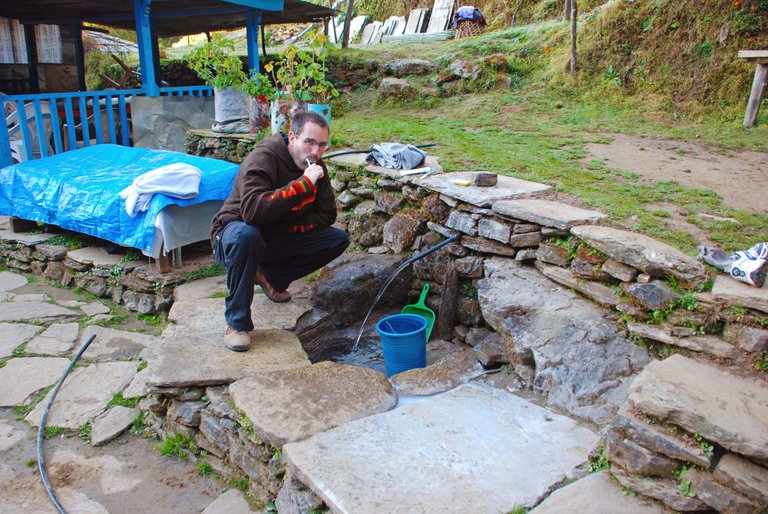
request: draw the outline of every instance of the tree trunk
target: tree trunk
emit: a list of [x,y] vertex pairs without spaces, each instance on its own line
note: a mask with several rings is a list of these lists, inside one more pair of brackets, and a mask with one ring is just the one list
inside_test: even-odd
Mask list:
[[571,54],[570,71],[571,73],[575,72],[578,68],[577,63],[577,48],[576,44],[577,36],[577,20],[578,12],[577,3],[575,0],[571,0],[572,5],[571,18]]
[[524,0],[520,0],[514,12],[511,20],[510,27],[514,26],[518,13],[522,5]]
[[574,0],[564,0],[564,4],[562,18],[563,16],[563,21],[569,21],[570,19],[573,1]]
[[350,27],[352,18],[353,10],[353,0],[347,0],[347,6],[345,18],[344,23],[342,43],[342,49],[348,48],[349,41]]

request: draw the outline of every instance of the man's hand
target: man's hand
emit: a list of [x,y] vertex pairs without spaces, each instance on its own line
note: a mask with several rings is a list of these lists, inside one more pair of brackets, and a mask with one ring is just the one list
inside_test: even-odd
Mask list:
[[303,176],[307,177],[313,184],[317,184],[317,181],[324,176],[324,172],[322,167],[317,164],[312,164],[305,169]]

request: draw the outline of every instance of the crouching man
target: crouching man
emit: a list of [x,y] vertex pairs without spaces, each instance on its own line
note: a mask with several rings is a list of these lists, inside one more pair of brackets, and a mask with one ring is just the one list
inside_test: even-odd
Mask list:
[[279,303],[290,301],[291,295],[287,290],[290,283],[319,269],[342,254],[349,244],[347,233],[331,226],[336,218],[335,200],[325,164],[321,160],[329,139],[329,128],[325,117],[313,112],[301,111],[295,115],[288,135],[276,134],[264,140],[250,153],[241,166],[230,194],[212,221],[211,238],[215,260],[226,267],[229,293],[225,300],[225,346],[232,351],[246,351],[251,347],[250,332],[254,327],[251,315],[251,305],[254,293],[254,284],[258,284],[270,300]]

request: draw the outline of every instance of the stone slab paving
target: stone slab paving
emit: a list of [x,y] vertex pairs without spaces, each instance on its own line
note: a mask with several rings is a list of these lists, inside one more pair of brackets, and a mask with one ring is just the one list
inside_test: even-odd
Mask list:
[[480,384],[466,384],[452,391],[338,427],[301,442],[284,445],[283,454],[292,471],[336,512],[407,512],[434,513],[455,512],[492,513],[512,511],[516,507],[530,507],[536,504],[553,485],[570,476],[575,467],[585,462],[599,439],[595,433],[571,420],[504,391]]
[[331,362],[320,363],[290,370],[260,374],[237,381],[230,386],[229,391],[235,406],[246,414],[260,438],[267,441],[275,447],[280,447],[286,443],[305,439],[315,434],[343,424],[394,408],[397,403],[397,396],[386,377],[372,369],[338,364]]
[[29,354],[60,355],[65,355],[71,350],[78,336],[79,328],[78,323],[57,323],[51,325],[43,332],[35,337],[25,345],[25,351]]
[[642,234],[605,227],[589,225],[572,227],[571,233],[615,260],[637,268],[653,276],[665,277],[671,275],[676,277],[695,286],[703,285],[708,279],[708,275],[702,263],[671,246]]
[[251,509],[242,492],[236,489],[232,489],[225,492],[205,508],[201,514],[247,514],[255,512]]
[[413,369],[394,375],[390,379],[399,396],[410,396],[431,395],[447,391],[484,374],[484,368],[478,361],[477,353],[470,350],[465,350],[448,355],[424,368]]
[[93,302],[82,306],[81,309],[86,315],[91,316],[95,316],[99,314],[108,314],[110,311],[109,307],[100,302]]
[[90,361],[104,361],[121,359],[138,355],[145,348],[159,342],[160,338],[152,335],[109,328],[96,325],[85,326],[76,346],[80,348],[92,335],[96,336],[92,343],[84,353],[82,359]]
[[[20,323],[0,323],[0,334],[4,334],[0,341],[0,358],[11,355],[14,349],[27,341],[43,328],[39,326]],[[4,307],[0,304],[0,311]]]
[[768,285],[762,288],[758,288],[739,281],[726,275],[718,275],[715,280],[711,293],[716,300],[723,300],[729,302],[734,305],[739,305],[768,313]]
[[[132,362],[107,362],[93,364],[75,369],[67,378],[56,397],[48,415],[46,426],[58,426],[74,430],[79,429],[88,419],[96,416],[104,410],[114,394],[124,389],[136,373],[136,364]],[[49,393],[24,420],[34,426],[38,426],[44,409],[48,401]],[[58,380],[59,376],[55,375],[53,379]]]
[[8,291],[16,289],[22,287],[28,283],[28,281],[24,276],[17,273],[6,271],[0,271],[0,291]]
[[174,302],[181,302],[199,300],[209,298],[216,293],[222,293],[227,291],[226,279],[226,275],[219,275],[179,285],[174,290]]
[[556,491],[537,507],[529,512],[529,514],[560,514],[564,513],[593,514],[612,514],[621,513],[644,514],[660,514],[673,512],[658,503],[623,494],[622,489],[611,481],[607,472],[592,474]]
[[51,233],[39,233],[35,234],[29,233],[15,233],[11,230],[0,230],[0,240],[19,243],[24,245],[31,246],[43,243],[57,234]]
[[503,217],[507,217],[530,222],[546,227],[556,228],[562,230],[566,230],[578,225],[593,224],[606,217],[606,215],[596,211],[587,210],[561,203],[542,200],[528,199],[499,201],[493,204],[492,209],[495,213]]
[[69,363],[69,359],[59,358],[30,357],[32,358],[18,358],[9,360],[5,366],[0,369],[0,407],[9,407],[26,403],[34,393],[55,383],[67,367]]
[[25,439],[27,435],[25,431],[20,430],[9,424],[3,421],[0,421],[0,451],[6,451],[12,447],[17,443]]
[[454,184],[454,180],[472,180],[475,172],[454,172],[443,174],[436,174],[414,180],[414,184],[443,194],[478,207],[491,207],[495,202],[503,200],[510,200],[534,193],[547,190],[550,186],[538,183],[505,176],[499,175],[496,186],[490,187],[462,186]]
[[67,255],[68,258],[76,262],[83,264],[88,264],[103,268],[112,267],[119,264],[123,256],[118,254],[111,254],[107,253],[106,249],[102,247],[87,247],[69,251]]
[[272,371],[307,366],[310,362],[298,338],[292,333],[279,330],[253,331],[251,335],[252,347],[248,352],[234,352],[225,348],[220,337],[191,336],[169,339],[157,346],[153,356],[148,358],[147,384],[164,387],[182,387],[227,384],[244,377],[250,372],[261,371]]
[[29,293],[27,294],[18,294],[14,295],[9,300],[13,302],[49,302],[50,298],[47,294],[39,293]]
[[117,437],[130,427],[141,411],[137,409],[118,405],[111,408],[103,414],[97,417],[92,425],[91,438],[91,445],[98,446],[108,443]]
[[[224,332],[226,325],[224,319],[224,298],[206,298],[196,300],[175,302],[171,308],[168,319],[175,323],[164,331],[163,336],[183,336],[192,332],[197,335],[206,334],[210,335],[214,338],[223,339]],[[255,330],[267,330],[272,329],[291,330],[295,328],[297,320],[305,313],[311,310],[311,306],[292,301],[280,304],[270,301],[258,288],[251,305],[252,317]]]
[[693,433],[698,433],[704,438],[742,455],[764,461],[768,460],[768,390],[763,382],[737,377],[707,365],[679,355],[674,355],[667,359],[649,364],[631,384],[629,400],[640,411],[674,423]]
[[82,315],[79,313],[56,305],[43,302],[8,302],[4,303],[0,303],[0,322],[15,321],[29,322],[34,321],[38,321],[44,323],[60,320],[75,319]]

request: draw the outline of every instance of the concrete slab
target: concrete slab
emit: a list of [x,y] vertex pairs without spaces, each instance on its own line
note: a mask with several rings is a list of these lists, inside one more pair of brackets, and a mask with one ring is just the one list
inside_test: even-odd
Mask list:
[[715,280],[711,293],[716,300],[721,300],[726,301],[734,305],[739,305],[768,313],[768,285],[762,288],[758,288],[739,281],[727,275],[718,275]]
[[568,513],[591,514],[613,514],[622,512],[636,514],[659,514],[672,512],[659,503],[623,494],[621,487],[613,483],[606,472],[592,474],[556,491],[537,507],[529,512],[529,514],[553,514]]
[[44,302],[8,302],[0,304],[0,322],[9,321],[21,321],[26,322],[35,321],[39,321],[43,323],[60,320],[74,319],[80,317],[80,313],[55,305]]
[[8,291],[16,289],[22,287],[28,283],[28,281],[24,276],[20,274],[7,271],[0,271],[0,291]]
[[14,302],[48,302],[52,299],[46,294],[40,293],[28,293],[24,294],[15,294],[8,300]]
[[504,391],[481,384],[466,384],[452,391],[338,427],[301,442],[284,445],[283,454],[292,471],[335,511],[343,513],[389,511],[431,513],[458,512],[508,512],[517,507],[530,507],[536,504],[552,486],[567,477],[575,467],[587,460],[589,452],[599,440],[595,433],[571,420]]
[[62,355],[66,355],[73,347],[78,335],[79,329],[78,323],[58,323],[50,326],[41,334],[32,339],[25,347],[25,351],[29,354]]
[[432,175],[416,179],[414,183],[425,188],[448,196],[469,204],[484,208],[491,207],[495,202],[503,200],[510,200],[534,193],[550,189],[550,186],[520,179],[499,175],[496,186],[490,187],[464,186],[453,184],[454,180],[463,181],[467,180],[472,181],[474,177],[474,172],[458,172]]
[[[224,319],[224,298],[207,298],[195,300],[174,302],[167,318],[175,324],[164,331],[163,336],[187,336],[190,332],[196,335],[209,335],[213,338],[222,339],[226,325]],[[311,306],[299,304],[295,301],[280,304],[269,301],[258,286],[251,307],[252,317],[255,330],[293,330],[298,319],[305,313],[311,310]]]
[[[20,323],[0,323],[0,333],[4,335],[0,340],[0,358],[10,356],[15,348],[27,341],[39,331],[43,328],[39,326]],[[0,311],[4,307],[0,304]]]
[[82,356],[84,360],[93,361],[104,361],[121,359],[138,355],[144,348],[158,343],[161,338],[146,334],[113,329],[96,325],[88,325],[84,329],[77,346],[80,347],[93,335],[97,336]]
[[287,442],[303,440],[315,434],[354,420],[392,409],[397,403],[397,397],[391,385],[385,376],[371,369],[328,362],[321,362],[313,365],[290,370],[263,373],[237,381],[230,386],[229,391],[234,405],[245,413],[260,438],[279,448]]
[[68,366],[69,360],[61,358],[50,358],[34,357],[32,358],[19,358],[9,360],[5,366],[0,369],[0,407],[9,407],[23,404],[36,392],[57,382],[60,376]]
[[251,509],[242,492],[236,489],[232,489],[225,492],[205,508],[201,514],[247,514],[255,512]]
[[96,301],[82,306],[81,309],[86,315],[91,316],[95,316],[99,314],[108,314],[110,311],[109,307],[100,302]]
[[[49,412],[46,426],[58,426],[74,430],[79,429],[88,419],[96,416],[104,410],[107,404],[117,392],[121,391],[131,380],[136,373],[136,365],[132,362],[109,362],[105,363],[97,363],[78,368],[69,375],[60,390]],[[48,401],[49,393],[24,420],[34,426],[38,426],[45,406]]]
[[178,337],[158,345],[152,358],[148,358],[148,366],[146,370],[148,384],[163,387],[182,387],[227,384],[244,377],[250,372],[289,369],[309,365],[310,362],[297,337],[289,332],[277,330],[253,331],[251,335],[252,347],[248,352],[232,352],[223,346],[223,334],[215,337],[197,336]]
[[547,227],[567,230],[576,225],[593,224],[607,216],[597,211],[586,210],[561,203],[542,200],[523,199],[496,202],[492,208],[494,212],[502,216],[530,222]]
[[107,253],[106,249],[102,247],[86,247],[75,250],[69,251],[67,257],[72,260],[81,264],[88,264],[103,268],[110,268],[120,263],[123,256],[118,254],[111,254]]

